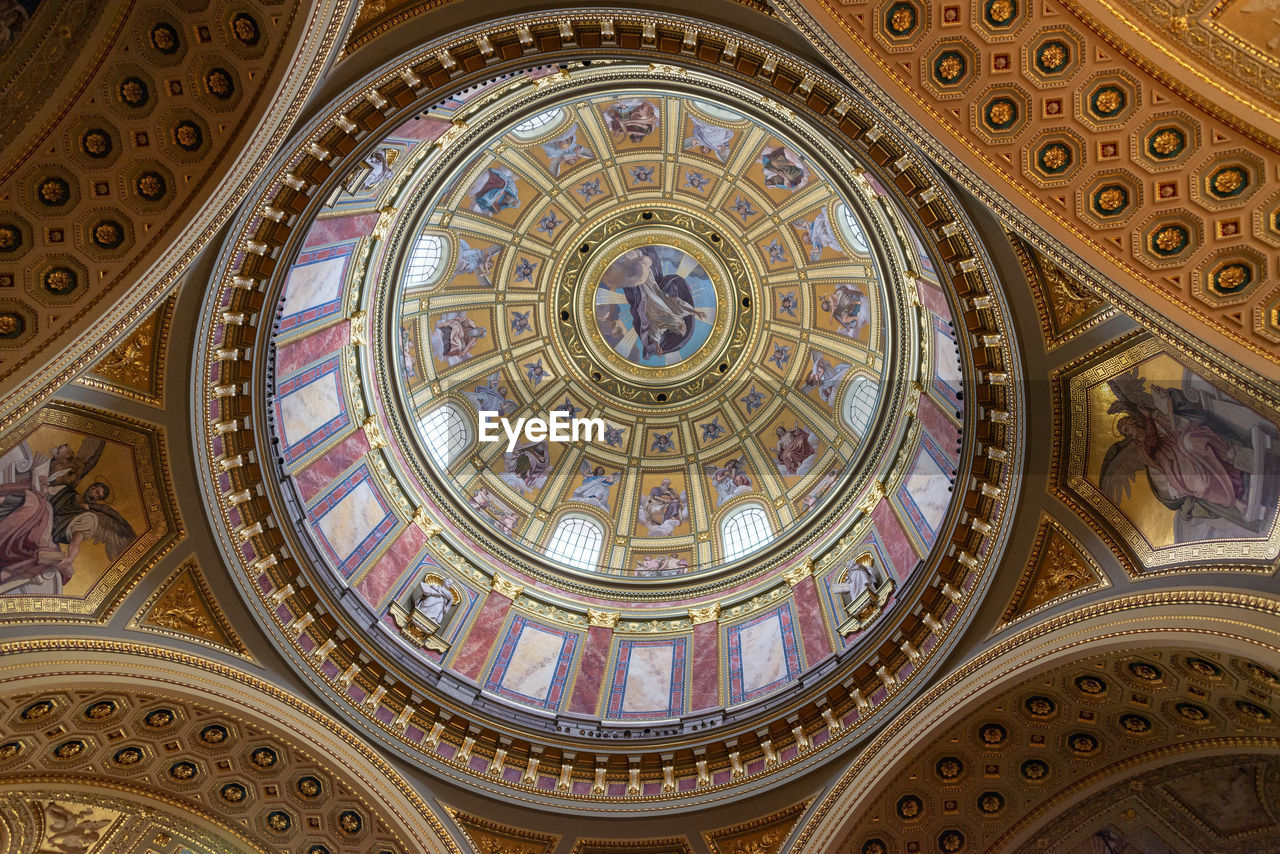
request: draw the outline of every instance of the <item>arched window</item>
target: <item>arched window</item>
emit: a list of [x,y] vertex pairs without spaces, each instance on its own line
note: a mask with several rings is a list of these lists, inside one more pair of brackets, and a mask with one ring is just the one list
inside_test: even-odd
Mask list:
[[513,132],[517,137],[529,138],[539,135],[547,126],[558,122],[562,116],[564,111],[560,106],[536,115],[514,127]]
[[843,235],[858,253],[869,254],[869,245],[861,225],[851,208],[847,204],[841,203],[837,210],[837,223]]
[[875,406],[878,396],[878,390],[873,380],[865,376],[857,376],[853,380],[845,394],[843,409],[843,416],[848,427],[859,437],[866,437],[875,410]]
[[460,457],[471,443],[472,439],[470,426],[459,407],[450,401],[435,409],[419,420],[419,430],[428,452],[441,469],[448,469],[449,465]]
[[594,571],[599,569],[599,561],[604,532],[602,527],[594,520],[579,516],[570,516],[561,519],[554,530],[547,546],[547,555],[556,560],[579,569]]
[[408,289],[418,288],[430,284],[436,277],[441,268],[444,255],[444,242],[439,235],[425,233],[419,236],[408,258],[404,278],[404,286]]
[[773,533],[768,517],[763,509],[755,504],[746,504],[728,514],[721,523],[721,533],[724,553],[723,557],[726,562],[734,560],[756,550],[771,541]]

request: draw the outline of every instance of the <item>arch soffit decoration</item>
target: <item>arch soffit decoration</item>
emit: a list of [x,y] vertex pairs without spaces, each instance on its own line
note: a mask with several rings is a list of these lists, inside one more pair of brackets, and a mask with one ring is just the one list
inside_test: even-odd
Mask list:
[[[328,773],[340,776],[410,850],[446,854],[458,851],[443,822],[415,789],[359,737],[307,702],[282,689],[228,665],[163,647],[84,639],[61,639],[0,643],[0,660],[9,660],[0,687],[5,695],[35,699],[40,693],[63,694],[81,690],[89,683],[101,694],[134,692],[217,709],[222,714],[261,729],[275,739],[328,765]],[[197,816],[232,826],[238,822],[211,811],[210,804],[184,803],[179,795],[178,803]],[[121,781],[121,785],[149,797],[157,796],[151,789]],[[76,661],[76,670],[68,671],[65,665],[70,656]]]
[[[1093,656],[1131,652],[1158,647],[1192,649],[1273,660],[1280,651],[1279,601],[1251,593],[1222,590],[1185,589],[1127,596],[1087,605],[1057,615],[1017,632],[977,655],[919,697],[874,738],[815,806],[795,841],[797,851],[827,851],[845,843],[852,824],[903,769],[919,757],[919,746],[930,744],[952,726],[1013,688],[1031,683],[1038,675]],[[1134,774],[1134,763],[1157,764],[1168,754],[1159,749],[1111,765],[1063,790],[1053,787],[1048,793],[1056,806],[1065,809],[1064,800],[1076,801],[1114,781],[1116,775]],[[1011,827],[1000,843],[1009,851],[1051,816],[1042,809]],[[1224,751],[1261,747],[1280,750],[1280,741],[1247,736],[1236,742],[1204,744],[1204,749]]]

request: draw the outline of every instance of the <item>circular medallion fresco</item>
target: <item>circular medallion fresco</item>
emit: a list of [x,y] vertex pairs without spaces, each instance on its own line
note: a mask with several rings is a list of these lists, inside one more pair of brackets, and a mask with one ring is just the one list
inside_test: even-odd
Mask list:
[[698,352],[709,336],[716,319],[718,298],[710,276],[696,258],[675,246],[646,242],[618,254],[608,265],[599,278],[594,297],[596,331],[613,351],[634,365],[647,368],[680,364]]

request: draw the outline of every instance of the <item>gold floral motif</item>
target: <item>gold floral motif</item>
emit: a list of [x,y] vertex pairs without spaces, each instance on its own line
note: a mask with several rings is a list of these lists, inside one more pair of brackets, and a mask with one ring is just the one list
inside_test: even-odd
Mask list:
[[1232,263],[1219,268],[1214,277],[1215,286],[1219,289],[1230,291],[1240,287],[1249,280],[1249,270],[1244,266],[1237,263]]
[[588,609],[588,622],[590,626],[609,628],[615,627],[618,623],[620,618],[621,612],[617,611],[605,611],[592,609]]
[[1124,191],[1115,187],[1104,189],[1097,197],[1097,203],[1099,208],[1108,212],[1113,212],[1123,207],[1126,201],[1126,195]]
[[1049,169],[1057,170],[1062,168],[1068,164],[1070,153],[1068,148],[1064,145],[1055,143],[1043,149],[1040,156],[1040,160],[1043,166]]
[[1245,174],[1240,168],[1228,168],[1221,170],[1214,174],[1212,181],[1213,190],[1218,194],[1225,195],[1238,191],[1245,183]]
[[1166,252],[1171,252],[1180,249],[1185,243],[1185,233],[1180,227],[1172,226],[1166,226],[1157,231],[1153,238],[1153,245]]
[[958,56],[950,54],[941,59],[937,66],[937,70],[940,77],[948,81],[952,81],[958,78],[964,70],[964,64]]
[[719,619],[721,608],[721,604],[717,602],[702,608],[693,608],[688,610],[688,614],[691,621],[695,626],[701,624],[715,621]]
[[1162,155],[1169,155],[1178,149],[1182,144],[1182,136],[1176,131],[1169,129],[1158,132],[1150,143],[1152,150]]
[[999,24],[1007,24],[1014,16],[1014,6],[1012,0],[993,0],[988,7],[988,14],[991,20]]
[[990,122],[995,125],[1001,125],[1006,124],[1012,120],[1014,116],[1012,105],[1008,101],[1000,100],[991,104],[988,109],[987,115]]
[[1104,114],[1111,114],[1119,110],[1123,105],[1123,99],[1120,93],[1115,89],[1109,88],[1101,91],[1096,94],[1093,100],[1094,105],[1098,111]]
[[1039,53],[1037,61],[1042,70],[1049,71],[1057,71],[1067,62],[1067,54],[1065,49],[1061,44],[1047,44]]
[[891,30],[899,35],[907,33],[915,26],[915,13],[911,8],[904,6],[900,6],[894,9],[890,17],[889,24]]

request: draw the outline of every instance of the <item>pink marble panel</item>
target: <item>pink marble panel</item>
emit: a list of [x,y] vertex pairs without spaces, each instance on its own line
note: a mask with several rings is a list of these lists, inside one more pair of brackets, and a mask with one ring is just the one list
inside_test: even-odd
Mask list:
[[919,558],[908,535],[887,501],[881,501],[872,513],[872,518],[881,542],[886,550],[900,581],[914,568]]
[[582,651],[568,711],[576,713],[593,714],[597,709],[606,665],[613,635],[613,629],[600,626],[590,626],[586,640]]
[[959,430],[938,405],[931,397],[925,395],[921,397],[918,415],[925,428],[934,438],[938,446],[955,465],[958,461],[958,454],[957,445],[960,435]]
[[692,680],[691,712],[721,706],[720,695],[719,628],[718,623],[708,622],[693,626]]
[[349,321],[344,320],[338,324],[323,329],[304,338],[285,344],[278,349],[276,358],[277,375],[281,377],[289,377],[303,367],[340,351],[350,340]]
[[319,220],[313,224],[304,241],[303,249],[307,249],[369,235],[372,231],[379,217],[377,213],[363,214]]
[[380,607],[389,592],[402,578],[407,568],[416,565],[416,559],[426,542],[426,536],[417,524],[410,523],[401,533],[390,547],[357,585],[357,590],[369,604],[376,609]]
[[802,640],[806,665],[812,667],[832,653],[832,648],[823,617],[822,608],[814,578],[810,576],[805,578],[792,589],[796,616]]
[[436,140],[450,127],[450,123],[443,120],[423,117],[416,117],[407,121],[397,128],[389,137],[395,139]]
[[490,593],[485,600],[466,635],[457,647],[457,651],[451,665],[451,670],[460,675],[477,683],[489,651],[497,640],[504,620],[513,603],[511,599],[496,593]]
[[369,444],[362,430],[355,430],[351,434],[318,458],[307,468],[292,475],[295,484],[304,502],[310,504],[318,494],[329,487],[333,481],[369,452]]
[[922,305],[941,317],[950,320],[953,316],[951,308],[947,301],[943,291],[939,288],[923,280],[918,280],[919,288],[919,294]]

